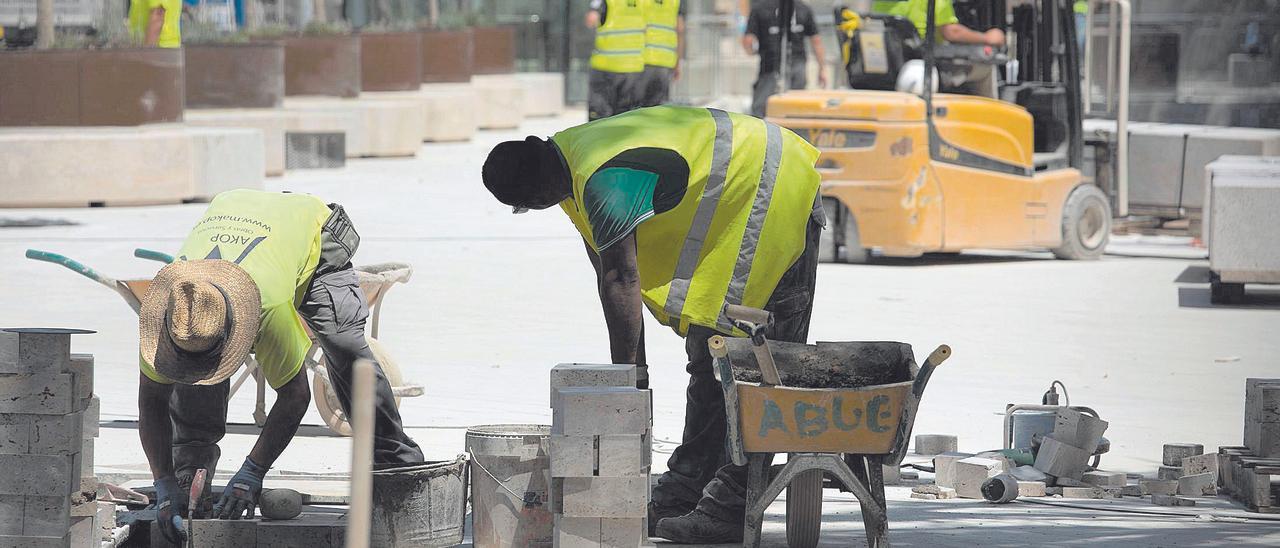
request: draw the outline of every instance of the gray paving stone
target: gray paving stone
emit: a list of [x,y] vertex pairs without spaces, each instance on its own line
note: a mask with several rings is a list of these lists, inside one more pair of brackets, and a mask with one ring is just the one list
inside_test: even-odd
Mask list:
[[70,353],[70,334],[18,333],[7,331],[0,331],[0,374],[28,374],[32,373],[47,374],[67,371]]
[[39,496],[67,496],[79,488],[80,480],[80,463],[78,455],[0,455],[0,469],[5,472],[0,474],[0,495],[13,494]]
[[30,536],[54,536],[65,535],[68,531],[71,524],[70,505],[70,500],[67,495],[61,496],[26,496],[23,516],[23,535]]
[[935,472],[935,484],[945,487],[951,488],[955,488],[954,464],[960,460],[973,456],[973,454],[957,452],[949,452],[934,456],[933,461]]
[[231,520],[198,519],[190,521],[191,531],[191,545],[203,548],[242,548],[257,545],[258,520]]
[[553,367],[550,373],[550,397],[551,407],[555,408],[558,402],[557,390],[561,388],[608,386],[619,387],[635,387],[637,380],[637,371],[635,365],[619,364],[591,364],[565,363]]
[[651,418],[650,391],[625,387],[559,388],[559,404],[553,410],[552,434],[567,435],[604,435],[641,434],[650,430]]
[[67,373],[37,374],[0,375],[0,394],[6,394],[5,398],[0,398],[0,413],[65,415],[75,411],[75,397],[73,381],[74,375]]
[[995,460],[981,457],[969,457],[956,462],[954,466],[954,487],[958,495],[963,498],[982,499],[981,486],[988,478],[998,475],[1002,471],[1000,462]]
[[598,455],[598,470],[597,475],[604,477],[617,477],[647,474],[651,459],[650,455],[651,451],[648,433],[639,435],[605,435],[599,436]]
[[642,518],[647,516],[647,507],[649,495],[649,476],[630,477],[562,478],[561,483],[562,499],[559,509],[563,515],[571,517],[587,517]]
[[83,413],[72,413],[64,415],[39,415],[33,416],[29,450],[29,454],[54,455],[70,455],[80,452],[83,439]]
[[1181,467],[1183,458],[1204,454],[1204,449],[1202,444],[1183,443],[1167,443],[1163,445],[1163,455],[1162,462],[1164,466]]
[[573,436],[552,435],[549,439],[550,467],[551,477],[557,478],[566,477],[588,477],[595,476],[597,451],[596,445],[598,437],[586,435]]

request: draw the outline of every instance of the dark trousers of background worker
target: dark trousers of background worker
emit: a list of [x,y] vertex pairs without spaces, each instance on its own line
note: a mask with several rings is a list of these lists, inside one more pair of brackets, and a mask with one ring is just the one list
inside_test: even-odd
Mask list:
[[672,68],[647,65],[643,74],[644,83],[639,107],[646,107],[662,105],[670,102],[670,92],[675,70]]
[[589,73],[588,106],[588,120],[592,121],[623,113],[640,107],[645,81],[645,72],[625,73],[617,73],[591,69]]
[[[689,359],[687,371],[690,376],[686,397],[685,424],[681,444],[668,460],[668,471],[662,475],[652,493],[654,505],[686,512],[696,508],[723,521],[740,524],[744,519],[747,473],[746,467],[731,465],[726,449],[726,416],[723,392],[719,381],[714,378],[712,360],[706,341],[717,332],[709,328],[692,326],[686,338],[686,349]],[[820,234],[824,223],[821,210],[816,210],[807,228],[805,251],[782,277],[765,307],[774,314],[774,324],[765,334],[769,340],[806,343],[814,295]]]
[[[321,258],[298,313],[307,323],[324,353],[330,382],[347,416],[351,416],[352,369],[356,359],[366,359],[377,363],[365,339],[365,325],[369,311],[350,259],[355,250],[350,237],[355,231],[338,205],[323,230]],[[172,451],[175,475],[184,491],[189,487],[192,476],[199,467],[208,469],[205,494],[210,494],[213,475],[220,457],[218,443],[226,433],[227,401],[230,379],[216,385],[206,386],[175,384],[170,398],[170,415],[173,426]],[[375,368],[375,406],[374,463],[417,463],[424,461],[424,455],[416,443],[404,432],[389,382],[380,365]],[[206,495],[205,504],[211,504],[212,498]],[[297,374],[307,375],[303,368]]]
[[[768,98],[780,92],[781,76],[781,71],[761,71],[753,87],[753,95],[751,109],[751,114],[756,117],[761,118],[765,116]],[[806,63],[798,61],[789,64],[789,89],[804,89],[807,85]]]

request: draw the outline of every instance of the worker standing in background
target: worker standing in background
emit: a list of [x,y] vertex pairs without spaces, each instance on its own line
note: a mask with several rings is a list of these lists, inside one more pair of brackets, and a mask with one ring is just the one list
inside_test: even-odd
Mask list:
[[1083,60],[1086,39],[1089,31],[1086,27],[1089,8],[1089,4],[1088,0],[1076,0],[1073,4],[1073,10],[1076,27],[1076,38],[1079,54],[1079,58]]
[[590,60],[588,100],[588,120],[596,120],[638,108],[644,84],[646,22],[642,0],[590,0],[590,7],[585,19],[586,26],[595,30],[594,48]]
[[767,336],[774,341],[806,342],[813,301],[819,236],[825,219],[817,201],[820,178],[814,167],[819,151],[791,131],[756,118],[707,108],[661,106],[642,109],[561,131],[547,141],[533,136],[495,146],[482,168],[484,184],[498,200],[520,212],[559,205],[580,232],[595,272],[609,338],[612,363],[637,365],[640,389],[648,387],[642,308],[686,339],[689,379],[683,437],[654,489],[649,513],[650,535],[686,543],[734,543],[742,540],[745,505],[746,468],[727,463],[725,402],[720,384],[714,377],[707,340],[715,334],[732,335],[734,330],[722,311],[728,303],[770,310],[776,319]]
[[639,103],[640,107],[655,106],[669,102],[672,82],[680,77],[679,63],[684,58],[685,5],[679,0],[642,0],[646,25],[644,57],[645,64],[644,75],[644,86]]
[[176,48],[181,47],[180,22],[182,7],[182,0],[131,0],[128,17],[130,34],[133,41],[147,47]]
[[[178,260],[159,271],[142,300],[139,316],[140,348],[139,435],[155,481],[157,522],[165,539],[180,545],[179,533],[170,518],[191,513],[225,519],[252,518],[268,470],[291,441],[310,403],[310,391],[303,362],[312,344],[299,318],[306,321],[324,353],[332,386],[347,416],[351,416],[352,367],[357,359],[376,360],[366,342],[364,327],[369,310],[350,261],[360,240],[343,209],[310,195],[234,190],[217,195],[181,247]],[[241,367],[251,350],[276,398],[257,441],[209,514],[212,500],[198,501],[198,508],[186,508],[193,474],[202,467],[209,472],[204,493],[208,494],[221,452],[217,444],[225,435],[229,378]],[[424,454],[405,433],[389,384],[379,365],[376,369],[374,463],[422,463]]]
[[743,48],[750,54],[758,53],[760,58],[757,80],[754,85],[751,112],[756,117],[764,117],[768,98],[779,93],[783,69],[781,44],[783,27],[788,29],[788,57],[786,69],[789,89],[804,89],[807,85],[807,63],[805,41],[809,42],[818,61],[818,79],[820,87],[826,88],[828,80],[824,48],[818,35],[819,30],[811,8],[802,0],[795,0],[791,21],[784,25],[780,15],[780,2],[776,0],[763,0],[755,3],[748,17],[746,31],[742,39]]

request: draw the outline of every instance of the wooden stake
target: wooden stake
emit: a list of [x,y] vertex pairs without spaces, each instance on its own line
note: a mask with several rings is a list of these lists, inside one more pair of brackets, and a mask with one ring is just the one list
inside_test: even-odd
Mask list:
[[371,538],[372,490],[372,464],[374,417],[374,364],[370,360],[356,360],[353,369],[352,425],[353,432],[351,478],[351,503],[349,509],[346,542],[346,548],[369,548]]

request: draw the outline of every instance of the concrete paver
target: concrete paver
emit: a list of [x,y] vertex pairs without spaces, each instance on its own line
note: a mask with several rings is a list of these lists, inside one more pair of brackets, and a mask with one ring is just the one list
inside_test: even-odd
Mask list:
[[[1278,376],[1280,290],[1249,287],[1253,300],[1244,306],[1210,306],[1207,286],[1173,283],[1186,268],[1204,266],[1203,252],[1172,241],[1119,238],[1108,256],[1097,262],[1059,262],[1046,253],[987,252],[860,265],[820,265],[811,340],[899,340],[915,345],[918,359],[943,342],[952,346],[955,356],[934,374],[919,411],[916,432],[957,434],[961,451],[977,452],[1001,446],[1002,413],[1006,403],[1036,403],[1055,378],[1067,385],[1072,404],[1094,407],[1107,421],[1111,452],[1102,459],[1103,469],[1155,475],[1166,441],[1194,441],[1209,449],[1241,443],[1245,378]],[[491,198],[480,182],[480,166],[493,144],[532,133],[545,136],[585,118],[579,110],[561,117],[527,121],[520,131],[483,131],[470,143],[426,144],[415,158],[351,161],[341,170],[297,171],[266,181],[267,189],[309,192],[345,205],[363,239],[356,263],[403,261],[415,265],[414,279],[389,293],[382,315],[381,338],[410,381],[426,386],[425,397],[404,399],[401,413],[430,458],[450,458],[463,450],[464,427],[477,424],[549,422],[548,370],[558,363],[608,361],[608,345],[593,274],[579,238],[563,214],[553,210],[517,216]],[[0,217],[66,219],[78,225],[0,229],[0,325],[55,326],[98,330],[73,341],[74,351],[94,353],[102,420],[136,419],[137,325],[133,312],[113,293],[60,267],[21,259],[28,247],[60,252],[114,277],[149,277],[159,265],[131,257],[135,247],[174,251],[205,206],[194,204],[140,208],[0,210]],[[1175,518],[1143,517],[1016,504],[996,508],[977,501],[909,501],[907,489],[890,504],[891,528],[897,546],[1012,546],[1127,542],[1131,545],[1280,544],[1276,527]],[[654,401],[654,470],[660,473],[681,432],[686,380],[683,342],[647,317],[646,336]],[[338,437],[297,439],[277,462],[277,469],[337,473],[348,468],[348,442]],[[144,461],[133,430],[103,427],[96,457],[99,468],[140,469]],[[849,496],[831,493],[825,520],[831,525],[822,545],[845,546],[861,536],[861,521]],[[253,444],[252,435],[228,434],[223,449],[225,463],[237,463]],[[230,421],[250,422],[253,392],[245,388],[232,399]],[[765,540],[781,543],[780,510],[772,516]],[[305,422],[322,424],[313,410]]]

